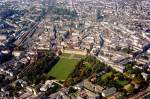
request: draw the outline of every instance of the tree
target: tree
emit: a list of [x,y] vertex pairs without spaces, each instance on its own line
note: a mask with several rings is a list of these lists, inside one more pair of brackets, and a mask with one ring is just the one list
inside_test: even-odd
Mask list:
[[127,69],[128,70],[132,69],[133,65],[132,67],[132,64],[127,64],[125,65]]
[[85,72],[85,76],[88,77],[91,75],[92,69],[93,68],[86,68]]
[[74,84],[74,82],[73,78],[67,78],[69,79],[65,80],[64,85],[66,87],[70,86],[70,85]]
[[143,76],[140,74],[138,74],[138,76],[137,74],[133,80],[135,83],[139,84],[143,82],[144,80]]
[[98,85],[103,86],[107,86],[107,85],[109,81],[109,80],[110,79],[106,78],[102,80],[100,77],[97,81]]
[[115,87],[115,81],[113,80],[109,80],[109,81],[107,85],[109,87]]
[[127,89],[127,92],[131,94],[133,94],[134,90],[134,86],[131,84],[130,84]]
[[134,74],[135,73],[133,69],[130,69],[126,72],[129,74]]
[[119,72],[114,75],[117,77],[119,78],[117,79],[124,80],[124,76]]
[[141,70],[138,68],[134,68],[134,72],[136,75],[141,73]]
[[134,85],[133,84],[129,84],[124,86],[125,91],[129,94],[133,94],[134,90]]
[[96,62],[96,58],[93,56],[87,56],[85,60],[90,63],[94,64]]
[[69,90],[69,95],[71,93],[75,93],[77,90],[72,87],[70,87]]

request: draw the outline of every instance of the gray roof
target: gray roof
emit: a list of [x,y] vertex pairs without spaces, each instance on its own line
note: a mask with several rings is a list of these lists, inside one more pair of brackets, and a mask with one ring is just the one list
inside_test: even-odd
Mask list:
[[106,98],[107,97],[115,93],[116,92],[116,88],[114,87],[112,87],[112,88],[104,90],[102,93],[105,94]]

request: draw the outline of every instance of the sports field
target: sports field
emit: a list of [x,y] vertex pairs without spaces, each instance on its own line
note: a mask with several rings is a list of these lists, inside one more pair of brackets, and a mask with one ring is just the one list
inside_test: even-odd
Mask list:
[[53,68],[49,71],[48,76],[50,76],[54,77],[58,80],[65,80],[71,72],[75,69],[75,65],[77,64],[78,60],[65,58],[60,58],[60,59],[57,64],[53,66]]

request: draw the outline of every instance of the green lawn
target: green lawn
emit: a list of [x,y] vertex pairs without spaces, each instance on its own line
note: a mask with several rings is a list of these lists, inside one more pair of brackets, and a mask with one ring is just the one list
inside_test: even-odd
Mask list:
[[117,80],[116,83],[121,86],[127,85],[128,83],[129,82],[125,80],[121,81],[123,80]]
[[80,55],[74,54],[74,58],[84,58],[85,56],[84,55]]
[[111,72],[107,73],[101,76],[101,79],[104,80],[111,77],[113,74],[114,73]]
[[84,55],[72,54],[66,53],[62,53],[61,56],[64,57],[68,57],[72,56],[72,58],[84,58],[85,56]]
[[53,68],[49,71],[48,76],[50,76],[54,77],[58,80],[65,80],[71,72],[75,69],[75,65],[77,64],[78,60],[71,59],[61,58],[55,66],[53,66]]
[[61,56],[66,57],[70,57],[72,55],[67,53],[62,53]]

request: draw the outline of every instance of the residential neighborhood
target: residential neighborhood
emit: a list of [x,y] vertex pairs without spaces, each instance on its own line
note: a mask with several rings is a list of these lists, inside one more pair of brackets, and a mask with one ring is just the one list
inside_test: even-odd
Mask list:
[[149,99],[150,97],[150,22],[150,0],[1,0],[0,3],[0,99]]

